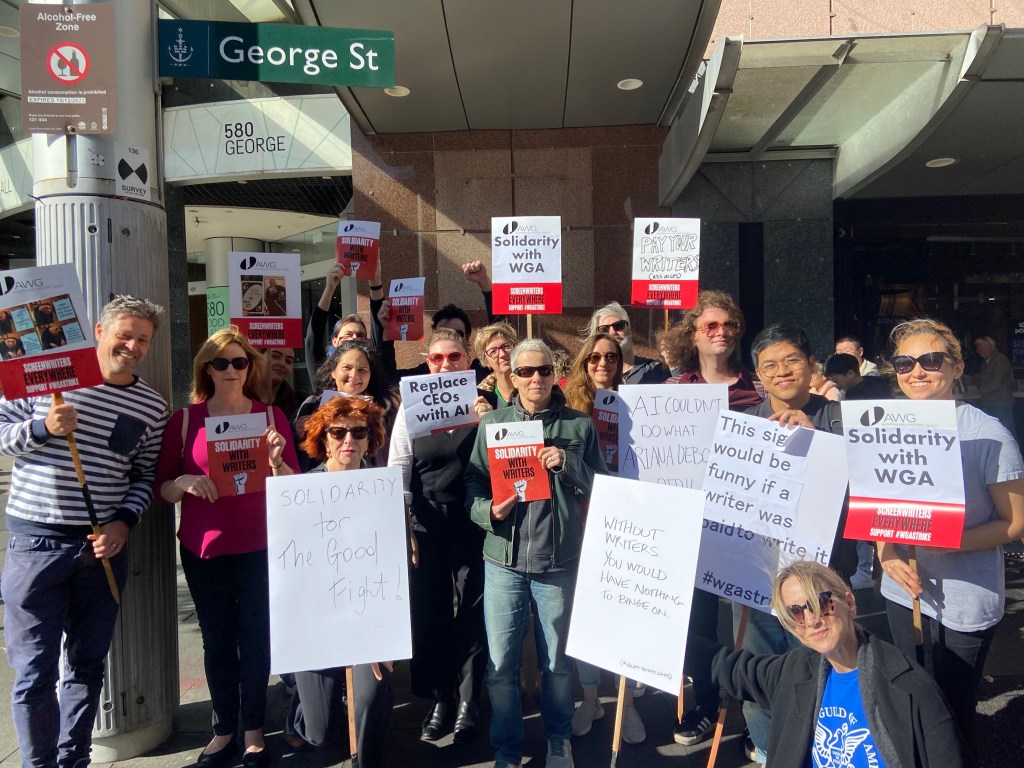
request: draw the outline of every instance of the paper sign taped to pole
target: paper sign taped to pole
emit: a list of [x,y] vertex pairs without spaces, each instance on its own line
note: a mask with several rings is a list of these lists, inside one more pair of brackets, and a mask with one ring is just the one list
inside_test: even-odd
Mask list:
[[529,217],[492,217],[492,258],[493,306],[495,314],[560,314],[562,310],[562,271],[561,267],[562,237],[559,216],[533,216]]
[[386,340],[395,341],[422,341],[424,337],[424,299],[425,277],[414,277],[391,280],[389,298],[390,309],[387,323],[384,330]]
[[250,413],[241,415],[213,417],[205,418],[205,430],[208,454],[209,476],[214,483],[220,497],[236,496],[265,490],[265,480],[271,473],[269,466],[269,449],[264,434],[268,426],[269,413]]
[[230,252],[228,258],[229,303],[231,323],[257,348],[301,348],[303,344],[301,304],[301,270],[300,255],[296,253],[258,253]]
[[700,256],[700,218],[639,218],[634,220],[632,286],[631,303],[635,305],[666,308],[690,308],[696,305]]

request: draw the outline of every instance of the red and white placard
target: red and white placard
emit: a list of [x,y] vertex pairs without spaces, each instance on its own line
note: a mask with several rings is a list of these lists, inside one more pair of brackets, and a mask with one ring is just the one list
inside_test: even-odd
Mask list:
[[562,283],[561,260],[562,237],[559,216],[535,216],[531,217],[492,217],[492,242],[493,302],[494,312],[498,314],[559,314],[562,310]]
[[697,296],[700,253],[700,220],[691,218],[671,218],[663,219],[639,218],[634,220],[632,289],[630,302],[634,305],[668,308],[689,308],[695,306]]
[[303,343],[301,304],[301,256],[296,253],[260,253],[230,252],[229,256],[228,287],[231,322],[258,348],[300,348]]

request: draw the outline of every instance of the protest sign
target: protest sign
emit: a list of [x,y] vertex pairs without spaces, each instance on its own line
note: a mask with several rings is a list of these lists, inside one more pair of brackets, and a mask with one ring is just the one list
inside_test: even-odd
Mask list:
[[561,237],[560,216],[535,216],[531,217],[492,217],[493,308],[496,314],[560,314],[562,310]]
[[400,391],[409,437],[413,438],[476,424],[480,420],[472,406],[479,393],[476,386],[475,372],[471,370],[416,376],[407,376],[400,380]]
[[0,379],[6,399],[11,400],[98,385],[103,381],[95,349],[93,329],[87,318],[85,304],[75,268],[71,263],[52,266],[18,269],[0,272]]
[[205,418],[205,429],[208,452],[209,477],[214,483],[220,497],[234,496],[265,490],[265,478],[271,474],[269,466],[269,450],[264,435],[268,425],[269,413],[251,413],[242,415]]
[[617,393],[611,390],[597,389],[591,415],[597,430],[599,446],[607,468],[613,474],[618,474],[619,436],[619,417],[620,399]]
[[959,548],[965,513],[962,467],[954,401],[877,400],[841,402],[850,475],[851,499],[845,534],[847,538],[929,546]]
[[686,218],[663,218],[655,219],[639,218],[634,220],[632,290],[630,303],[649,307],[688,308],[695,306],[697,297],[700,250],[700,219]]
[[535,421],[485,424],[485,429],[492,494],[495,503],[501,503],[515,494],[520,502],[550,499],[550,484],[547,470],[542,465],[537,454],[544,445],[543,422]]
[[624,675],[674,695],[679,694],[697,561],[703,492],[597,475],[594,482],[580,559],[566,653],[620,675]]
[[409,658],[411,654],[406,525],[401,470],[395,467],[272,477],[267,480],[267,516],[270,611],[271,673],[282,673]]
[[303,346],[303,334],[301,308],[301,274],[300,253],[256,253],[230,252],[228,267],[230,321],[257,348],[272,347],[297,348]]
[[367,221],[344,221],[339,223],[336,245],[336,261],[345,267],[346,275],[359,279],[372,280],[376,271],[379,254],[380,232],[380,223]]
[[728,387],[723,384],[664,384],[660,385],[622,385],[618,391],[620,401],[619,432],[619,476],[628,478],[689,488],[700,488],[719,412],[728,407]]
[[388,321],[384,329],[385,339],[393,341],[422,341],[424,337],[424,295],[425,277],[391,280],[389,298],[390,307]]
[[706,498],[697,583],[700,588],[763,611],[770,611],[771,586],[777,571],[796,560],[813,560],[827,565],[848,486],[843,436],[798,427],[790,430],[764,418],[726,411],[720,413],[703,483]]

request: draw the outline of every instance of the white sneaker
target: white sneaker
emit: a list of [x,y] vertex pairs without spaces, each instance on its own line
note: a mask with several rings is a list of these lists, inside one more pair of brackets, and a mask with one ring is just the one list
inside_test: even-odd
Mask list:
[[604,717],[604,708],[599,700],[595,702],[584,699],[574,712],[571,723],[572,733],[577,736],[583,736],[590,732],[593,722]]
[[574,764],[572,754],[570,740],[566,738],[554,737],[548,741],[547,755],[545,764],[546,768],[574,768]]
[[505,761],[499,760],[494,763],[493,768],[522,768],[522,764],[513,764]]
[[635,706],[630,706],[623,709],[621,737],[624,742],[628,744],[638,744],[644,742],[647,736],[645,727],[639,714]]
[[642,683],[637,682],[636,686],[632,692],[633,699],[642,697],[646,692],[646,686]]

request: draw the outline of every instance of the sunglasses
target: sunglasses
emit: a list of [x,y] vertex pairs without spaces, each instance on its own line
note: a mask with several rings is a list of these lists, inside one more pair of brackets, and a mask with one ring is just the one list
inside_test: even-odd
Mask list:
[[523,366],[513,369],[512,372],[516,377],[528,379],[538,373],[544,378],[552,376],[555,368],[551,365],[542,365],[540,366]]
[[737,321],[727,321],[723,323],[713,321],[701,326],[696,327],[696,331],[703,333],[710,338],[721,332],[727,335],[735,335],[739,333],[741,324]]
[[891,362],[897,374],[907,374],[913,371],[913,370],[918,363],[924,371],[938,371],[942,366],[945,360],[945,353],[936,351],[923,354],[916,358],[908,355],[896,355],[891,358]]
[[506,343],[485,350],[486,356],[492,359],[497,359],[502,352],[507,355],[511,352],[514,346],[511,342],[506,342]]
[[249,365],[249,361],[247,357],[237,357],[230,359],[219,357],[212,360],[209,364],[218,372],[223,372],[227,370],[229,366],[238,371],[245,370]]
[[603,360],[612,365],[616,365],[619,359],[619,354],[615,352],[601,353],[593,352],[587,358],[587,363],[594,366],[598,365]]
[[[831,615],[834,611],[833,595],[833,591],[821,591],[818,596],[819,615],[823,617]],[[799,625],[804,625],[805,613],[813,610],[809,601],[801,605],[787,605],[785,608],[790,617]]]
[[351,434],[354,440],[363,440],[368,438],[369,432],[369,427],[355,427],[351,428],[343,427],[330,427],[325,429],[326,434],[338,442],[342,442],[348,434]]
[[427,359],[431,364],[439,366],[443,364],[446,360],[450,363],[457,363],[461,361],[464,355],[464,353],[460,351],[455,351],[447,354],[437,353],[427,355]]
[[596,328],[597,332],[607,334],[611,330],[618,332],[624,331],[629,325],[629,320],[620,320],[611,324],[599,325]]

